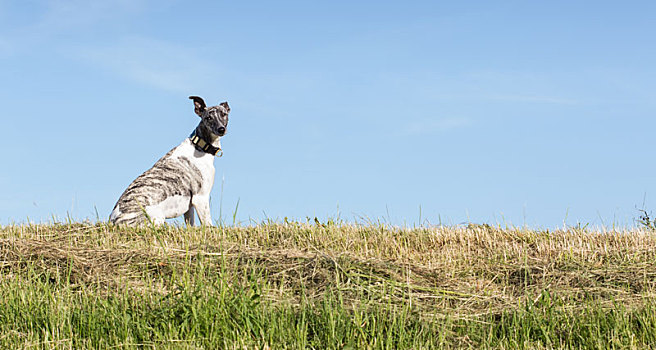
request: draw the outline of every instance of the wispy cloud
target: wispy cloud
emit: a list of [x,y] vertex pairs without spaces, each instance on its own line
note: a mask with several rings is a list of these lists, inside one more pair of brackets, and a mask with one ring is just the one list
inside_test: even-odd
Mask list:
[[100,22],[115,21],[128,15],[138,13],[146,9],[147,0],[96,0],[92,1],[78,0],[51,0],[47,2],[47,9],[39,21],[35,23],[32,29],[36,31],[47,32],[59,31],[69,29],[79,29],[80,27],[99,26]]
[[[169,41],[141,36],[124,36],[122,27],[132,19],[145,13],[149,6],[163,6],[172,0],[163,0],[155,3],[151,0],[47,0],[42,3],[34,14],[34,20],[21,27],[13,28],[11,35],[5,38],[0,37],[0,57],[34,51],[36,49],[47,52],[49,48],[69,59],[77,60],[135,82],[159,89],[177,92],[188,92],[192,87],[197,89],[199,85],[208,85],[208,81],[216,76],[217,68],[192,48]],[[104,37],[117,38],[103,41],[96,41],[94,36],[85,36],[85,33],[97,33],[103,33]],[[71,42],[77,42],[76,46],[71,46]]]
[[555,104],[570,105],[574,105],[580,103],[577,100],[554,96],[525,95],[516,94],[512,94],[502,95],[491,94],[483,97],[483,98],[496,101],[515,102],[527,103],[546,104]]
[[472,126],[473,124],[471,120],[467,118],[443,118],[445,119],[412,121],[407,124],[404,128],[404,134],[409,136],[428,135],[447,132],[452,130],[464,128]]
[[569,98],[557,96],[543,95],[525,95],[517,93],[497,94],[489,93],[470,92],[472,93],[439,93],[432,95],[433,98],[441,100],[464,102],[509,102],[531,104],[541,104],[564,105],[574,105],[584,103],[579,99]]
[[16,24],[2,29],[4,37],[0,38],[0,54],[9,55],[18,55],[38,49],[40,53],[52,47],[59,47],[62,39],[68,40],[96,32],[109,33],[115,28],[121,28],[125,21],[136,15],[144,13],[150,0],[101,0],[93,1],[71,0],[47,0],[34,5],[30,13],[5,13],[4,16],[12,16]]
[[176,92],[187,92],[191,89],[201,86],[207,86],[218,74],[219,69],[208,61],[204,59],[191,48],[164,41],[143,37],[129,37],[112,44],[94,47],[79,48],[76,53],[77,57],[88,63],[107,69],[125,78],[156,88]]
[[[474,98],[485,100],[505,102],[572,105],[581,102],[578,98],[571,97],[571,90],[567,88],[567,83],[558,78],[546,73],[526,71],[489,71],[485,72],[480,72],[470,73],[467,79],[476,86],[484,88],[474,94]],[[563,96],[562,91],[570,91],[570,95]]]

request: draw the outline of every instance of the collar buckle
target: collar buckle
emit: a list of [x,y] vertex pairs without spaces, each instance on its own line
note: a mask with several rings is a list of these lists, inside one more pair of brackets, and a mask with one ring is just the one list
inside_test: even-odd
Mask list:
[[211,154],[216,157],[220,157],[224,154],[221,148],[213,146],[213,145],[207,142],[196,134],[195,130],[190,137],[190,141],[196,146],[196,148],[203,152]]

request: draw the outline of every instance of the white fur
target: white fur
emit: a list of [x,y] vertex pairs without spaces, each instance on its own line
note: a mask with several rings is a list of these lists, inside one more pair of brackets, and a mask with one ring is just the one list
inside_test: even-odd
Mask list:
[[110,219],[111,221],[116,220],[119,216],[124,215],[124,219],[130,220],[131,219],[140,215],[139,213],[133,213],[123,214],[120,210],[120,204],[117,204],[115,209],[111,212]]
[[[175,148],[170,156],[172,158],[177,158],[184,157],[190,160],[200,171],[202,175],[202,180],[200,189],[198,193],[194,193],[191,198],[187,196],[174,196],[166,199],[156,205],[150,206],[146,208],[146,212],[156,224],[163,223],[165,219],[170,218],[178,217],[185,214],[185,218],[190,225],[193,225],[193,209],[195,208],[202,225],[212,226],[212,222],[209,204],[209,196],[214,183],[215,172],[214,161],[214,156],[207,153],[198,151],[189,139],[185,139],[179,146]],[[219,139],[217,139],[212,146],[220,147]]]
[[114,221],[121,215],[120,206],[118,203],[110,215],[110,221]]
[[147,206],[145,209],[146,213],[156,225],[163,223],[166,218],[172,218],[181,216],[188,211],[191,203],[191,197],[187,196],[178,195],[170,197],[155,205]]

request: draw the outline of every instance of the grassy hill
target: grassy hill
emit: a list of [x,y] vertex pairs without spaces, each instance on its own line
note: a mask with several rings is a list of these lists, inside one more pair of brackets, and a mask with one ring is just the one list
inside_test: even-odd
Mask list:
[[291,223],[239,227],[185,228],[119,228],[103,224],[28,225],[0,227],[0,348],[266,348],[373,348],[377,349],[468,348],[647,348],[656,346],[656,233],[648,229],[603,232],[575,229],[550,232],[482,226],[403,229],[377,225]]

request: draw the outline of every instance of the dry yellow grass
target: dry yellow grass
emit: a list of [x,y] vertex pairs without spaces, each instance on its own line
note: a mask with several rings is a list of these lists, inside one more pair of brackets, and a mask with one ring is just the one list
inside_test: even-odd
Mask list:
[[[265,283],[265,297],[276,302],[296,304],[299,298],[321,298],[326,289],[340,289],[355,306],[363,294],[387,304],[412,304],[424,314],[469,317],[498,312],[533,302],[545,291],[558,295],[568,307],[577,308],[577,301],[593,299],[602,303],[620,303],[631,306],[653,297],[656,287],[656,234],[650,230],[595,231],[580,229],[545,231],[522,229],[501,229],[487,226],[415,228],[405,229],[382,226],[285,223],[243,227],[184,228],[168,227],[139,229],[121,228],[102,224],[42,225],[7,226],[0,229],[0,279],[14,279],[26,265],[37,266],[53,274],[68,274],[72,283],[110,291],[119,288],[142,288],[154,276],[165,276],[175,273],[198,273],[200,264],[204,275],[221,274],[238,283],[255,275]],[[154,279],[161,292],[166,293],[174,287],[164,279]]]

